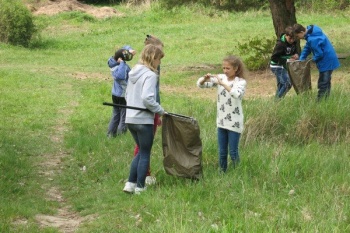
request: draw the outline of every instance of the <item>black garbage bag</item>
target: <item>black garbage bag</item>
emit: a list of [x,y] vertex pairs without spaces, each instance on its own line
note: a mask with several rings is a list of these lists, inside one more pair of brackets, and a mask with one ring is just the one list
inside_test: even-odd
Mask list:
[[170,113],[162,116],[162,145],[164,158],[163,162],[164,168],[167,174],[180,177],[198,180],[202,177],[202,143],[200,137],[200,131],[198,123],[194,118]]
[[310,60],[306,61],[294,60],[296,61],[288,61],[287,64],[288,73],[291,81],[292,85],[296,92],[298,94],[311,90],[311,75],[310,64]]

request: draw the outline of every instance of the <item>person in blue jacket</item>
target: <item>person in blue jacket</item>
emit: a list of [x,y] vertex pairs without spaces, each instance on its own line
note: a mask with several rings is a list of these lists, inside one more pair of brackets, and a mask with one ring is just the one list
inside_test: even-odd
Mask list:
[[[114,104],[122,105],[126,105],[125,94],[126,89],[128,80],[128,74],[131,70],[129,66],[126,62],[132,60],[133,56],[137,52],[127,45],[116,51],[114,55],[109,58],[107,62],[111,72],[113,78],[112,95],[112,100]],[[107,135],[109,137],[115,137],[126,132],[127,131],[127,127],[125,123],[126,112],[126,108],[121,107],[113,106],[112,116],[109,123]]]
[[295,24],[293,27],[295,35],[299,39],[305,39],[306,43],[302,51],[299,59],[304,61],[311,52],[313,55],[312,59],[316,64],[319,71],[318,87],[318,91],[317,100],[322,100],[320,99],[326,98],[330,95],[331,85],[331,77],[333,70],[337,69],[340,65],[336,52],[327,36],[323,32],[321,28],[316,25],[310,25],[306,27],[306,28],[299,24]]

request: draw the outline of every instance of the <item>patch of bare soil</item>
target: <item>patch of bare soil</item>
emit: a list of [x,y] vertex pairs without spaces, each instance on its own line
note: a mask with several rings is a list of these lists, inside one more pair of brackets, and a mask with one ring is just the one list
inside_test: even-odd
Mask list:
[[[247,83],[247,87],[244,99],[254,98],[269,97],[275,96],[276,86],[276,80],[274,76],[268,68],[267,70],[250,72],[247,75],[246,79]],[[186,95],[190,97],[193,97],[205,99],[209,99],[216,102],[217,89],[205,89],[197,88],[195,84],[199,77],[189,77],[188,81],[189,85],[183,86],[177,86],[161,84],[161,91],[168,93],[182,95]],[[208,70],[215,68],[215,65],[202,64],[202,65],[190,66],[182,68],[182,70],[203,70],[203,75]],[[166,76],[166,71],[163,70],[161,75],[162,77]]]
[[247,77],[246,79],[247,83],[247,89],[245,94],[245,98],[252,98],[267,97],[271,97],[275,95],[276,89],[276,79],[269,69],[266,69],[268,70],[262,71],[250,72]]
[[96,7],[81,3],[76,0],[51,0],[44,4],[38,5],[39,6],[30,5],[27,7],[31,10],[34,15],[54,15],[63,12],[78,11],[86,13],[93,16],[97,18],[105,18],[118,16],[122,16],[123,14],[119,12],[117,12],[115,8],[109,7]]
[[106,80],[110,80],[110,74],[108,72],[104,73],[89,73],[79,72],[75,72],[70,75],[70,76],[74,77],[74,78],[79,80],[92,79],[96,79],[101,81]]
[[54,130],[55,134],[51,136],[52,146],[56,148],[56,153],[43,155],[42,163],[38,165],[39,167],[39,174],[43,179],[43,183],[42,187],[46,192],[48,200],[57,202],[59,206],[54,215],[50,215],[40,214],[36,215],[36,220],[41,228],[51,227],[56,228],[61,232],[68,233],[72,233],[76,231],[81,223],[93,218],[93,216],[81,217],[78,212],[73,211],[71,207],[62,195],[60,188],[54,185],[54,181],[61,172],[63,168],[61,160],[70,154],[63,149],[63,139],[64,133],[68,130],[66,121],[72,113],[72,109],[77,103],[72,102],[60,110],[59,114],[62,116],[62,121],[56,123]]

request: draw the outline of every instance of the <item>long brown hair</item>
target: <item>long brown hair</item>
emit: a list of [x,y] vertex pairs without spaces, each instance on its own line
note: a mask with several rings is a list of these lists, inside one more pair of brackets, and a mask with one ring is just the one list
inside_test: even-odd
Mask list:
[[164,53],[161,47],[153,45],[154,44],[149,44],[145,46],[141,54],[140,63],[146,66],[158,74],[157,67],[154,62],[155,59],[161,59],[164,57]]
[[242,78],[245,78],[246,74],[246,71],[245,66],[241,59],[238,57],[233,55],[229,55],[223,59],[223,61],[228,62],[232,67],[237,68],[237,70],[235,74],[235,76]]

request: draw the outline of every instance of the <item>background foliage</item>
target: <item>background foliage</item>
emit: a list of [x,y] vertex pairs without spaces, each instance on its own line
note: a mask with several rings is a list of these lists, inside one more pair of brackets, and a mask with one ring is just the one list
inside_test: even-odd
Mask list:
[[251,38],[246,42],[238,43],[237,48],[239,49],[239,53],[241,54],[245,54],[244,62],[247,68],[252,71],[256,70],[260,70],[267,69],[269,66],[270,59],[271,53],[271,48],[273,48],[276,42],[275,38],[268,39],[259,37],[254,37],[256,38]]
[[26,47],[28,46],[33,35],[37,31],[33,21],[33,17],[31,13],[20,0],[0,0],[0,42],[3,42],[15,45],[20,45]]

